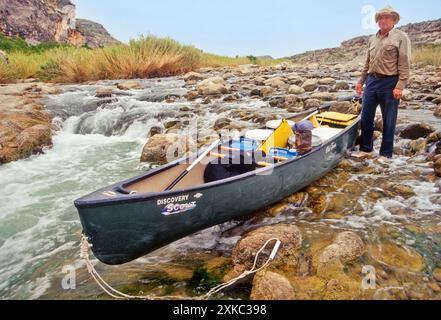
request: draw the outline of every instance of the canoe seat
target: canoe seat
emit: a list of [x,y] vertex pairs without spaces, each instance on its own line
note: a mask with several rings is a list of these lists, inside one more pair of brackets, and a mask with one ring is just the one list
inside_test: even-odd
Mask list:
[[350,125],[355,121],[358,116],[353,114],[348,114],[336,112],[325,112],[316,116],[317,120],[320,124],[331,125],[338,126],[336,127],[344,128]]
[[322,143],[324,143],[339,134],[344,129],[333,128],[325,126],[321,126],[312,130],[312,135],[317,137],[321,139]]

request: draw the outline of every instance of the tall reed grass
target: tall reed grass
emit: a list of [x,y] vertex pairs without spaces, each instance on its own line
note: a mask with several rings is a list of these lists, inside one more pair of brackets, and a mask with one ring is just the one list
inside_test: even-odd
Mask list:
[[427,46],[415,49],[413,55],[413,62],[416,63],[420,64],[424,66],[426,65],[441,66],[441,45],[430,45],[432,46]]
[[88,48],[78,48],[66,46],[51,48],[45,51],[31,52],[24,50],[13,51],[9,56],[10,65],[0,65],[0,82],[7,82],[19,78],[30,78],[35,77],[43,81],[74,83],[107,79],[122,79],[147,78],[177,75],[195,70],[201,67],[215,67],[236,66],[249,63],[266,64],[276,63],[276,61],[261,61],[244,57],[232,58],[206,53],[192,46],[181,44],[171,38],[160,38],[150,35],[141,37],[126,44],[92,50]]

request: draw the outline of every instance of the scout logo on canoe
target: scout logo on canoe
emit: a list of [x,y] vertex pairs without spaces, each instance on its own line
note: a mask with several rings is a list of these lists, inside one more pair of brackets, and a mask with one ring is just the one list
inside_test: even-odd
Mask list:
[[334,141],[333,143],[329,145],[326,149],[326,153],[329,153],[333,152],[337,149],[337,145]]
[[[182,213],[196,208],[196,201],[189,202],[190,195],[183,195],[181,196],[171,197],[157,200],[157,206],[167,205],[162,209],[162,214],[167,216]],[[196,200],[203,196],[202,192],[197,194],[193,196]]]
[[157,204],[158,206],[180,202],[188,201],[189,200],[189,196],[188,194],[186,195],[178,196],[161,199],[159,199],[157,200]]
[[[181,202],[185,202],[189,201],[190,196],[188,194],[186,195],[178,196],[161,199],[158,199],[157,201],[157,205],[159,206]],[[193,196],[195,199],[199,199],[204,196],[203,195],[202,193],[198,193]]]
[[182,213],[191,210],[195,209],[197,205],[196,206],[196,201],[193,202],[181,204],[172,204],[174,203],[169,204],[162,210],[162,214],[167,216]]

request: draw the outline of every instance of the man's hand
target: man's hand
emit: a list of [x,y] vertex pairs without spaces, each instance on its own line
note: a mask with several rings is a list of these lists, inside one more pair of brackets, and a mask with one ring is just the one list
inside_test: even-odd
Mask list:
[[362,83],[358,83],[356,86],[356,93],[360,96],[362,96],[363,92],[363,85]]
[[397,88],[393,90],[393,95],[395,99],[400,100],[402,98],[403,94],[403,90],[399,89],[398,90]]

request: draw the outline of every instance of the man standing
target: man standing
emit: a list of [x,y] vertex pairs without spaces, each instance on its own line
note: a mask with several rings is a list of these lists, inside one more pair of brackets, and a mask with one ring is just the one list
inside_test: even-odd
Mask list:
[[361,126],[362,131],[361,136],[360,152],[352,154],[357,157],[367,157],[373,154],[373,137],[375,116],[378,104],[380,105],[383,119],[383,138],[380,153],[381,159],[388,158],[392,158],[393,152],[395,131],[398,112],[398,107],[410,74],[411,43],[409,37],[402,31],[395,29],[395,25],[400,21],[400,14],[390,7],[386,7],[378,12],[375,17],[376,21],[379,25],[380,29],[369,41],[369,45],[366,63],[360,80],[356,87],[357,94],[362,95],[363,91],[363,85],[366,84],[363,100],[363,104]]

